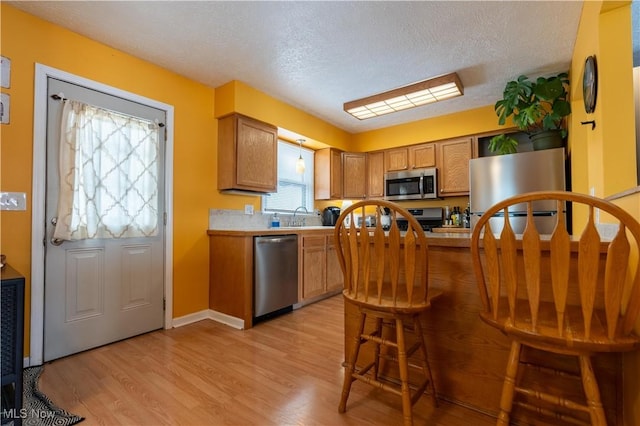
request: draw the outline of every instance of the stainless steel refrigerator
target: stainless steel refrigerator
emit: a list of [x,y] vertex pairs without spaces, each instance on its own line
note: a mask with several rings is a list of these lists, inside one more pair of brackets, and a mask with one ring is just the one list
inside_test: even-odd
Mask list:
[[[544,150],[478,158],[470,160],[470,194],[471,228],[473,229],[479,218],[490,206],[506,198],[526,192],[548,190],[566,190],[565,153],[564,148]],[[550,234],[555,226],[557,217],[557,207],[555,201],[539,201],[534,203],[535,222],[540,233]],[[526,205],[522,204],[521,209],[516,208],[509,212],[510,222],[515,232],[522,233],[526,222]],[[505,219],[499,215],[490,220],[493,233],[500,233]]]

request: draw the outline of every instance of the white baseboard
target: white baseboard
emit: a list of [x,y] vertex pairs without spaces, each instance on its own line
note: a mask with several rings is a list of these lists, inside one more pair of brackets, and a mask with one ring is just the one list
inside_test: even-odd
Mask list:
[[244,320],[219,312],[208,309],[173,319],[173,327],[179,327],[203,320],[207,319],[222,323],[237,329],[244,329]]
[[210,315],[210,319],[227,325],[240,330],[244,329],[244,320],[222,313],[213,310],[209,310]]
[[211,319],[209,312],[209,309],[204,310],[173,319],[173,327],[175,328],[187,325],[196,322],[206,319]]

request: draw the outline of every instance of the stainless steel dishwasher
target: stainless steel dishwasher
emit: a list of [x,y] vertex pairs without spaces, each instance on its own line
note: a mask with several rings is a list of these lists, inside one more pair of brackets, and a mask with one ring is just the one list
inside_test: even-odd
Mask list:
[[285,310],[292,310],[292,305],[298,302],[298,248],[297,235],[274,235],[272,236],[258,236],[254,238],[254,318],[263,317]]

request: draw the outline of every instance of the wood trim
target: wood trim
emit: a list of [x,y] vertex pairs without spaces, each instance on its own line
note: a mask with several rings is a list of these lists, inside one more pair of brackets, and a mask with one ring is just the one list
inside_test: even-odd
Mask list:
[[612,201],[630,196],[637,193],[640,193],[640,186],[635,186],[637,187],[631,188],[626,190],[609,196],[604,198],[604,199],[608,201]]

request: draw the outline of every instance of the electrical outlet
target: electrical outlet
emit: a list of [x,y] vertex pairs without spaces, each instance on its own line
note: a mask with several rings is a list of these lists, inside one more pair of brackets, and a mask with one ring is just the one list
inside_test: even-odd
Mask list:
[[244,213],[247,215],[253,215],[254,213],[254,208],[252,204],[245,204]]
[[22,192],[0,192],[0,210],[26,211],[26,193]]

